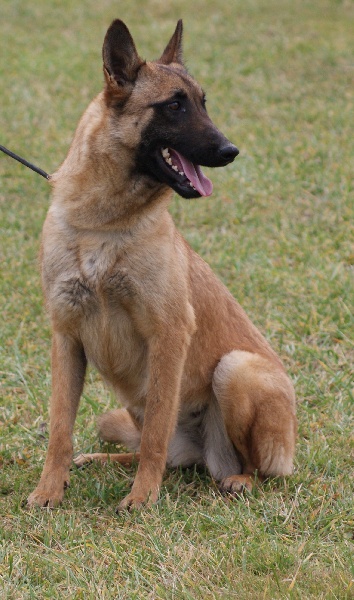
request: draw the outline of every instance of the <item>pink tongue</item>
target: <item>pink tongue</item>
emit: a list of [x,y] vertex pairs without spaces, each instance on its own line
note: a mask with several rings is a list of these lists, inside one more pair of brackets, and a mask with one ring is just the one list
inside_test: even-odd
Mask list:
[[176,150],[168,149],[173,162],[175,164],[180,168],[178,169],[183,171],[196,190],[203,196],[211,196],[213,189],[213,185],[211,181],[204,175],[199,165],[195,165],[180,154]]

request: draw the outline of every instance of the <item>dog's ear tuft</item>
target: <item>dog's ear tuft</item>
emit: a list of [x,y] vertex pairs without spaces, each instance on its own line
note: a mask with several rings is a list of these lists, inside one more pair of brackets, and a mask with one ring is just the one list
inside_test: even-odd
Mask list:
[[108,30],[105,37],[102,51],[103,55],[104,71],[107,85],[113,88],[112,91],[121,92],[126,92],[127,85],[130,89],[137,76],[139,69],[144,62],[137,53],[133,39],[127,27],[120,19],[113,21]]
[[183,23],[181,18],[177,23],[177,25],[174,33],[160,58],[157,62],[162,64],[179,63],[183,65],[182,54],[182,43]]

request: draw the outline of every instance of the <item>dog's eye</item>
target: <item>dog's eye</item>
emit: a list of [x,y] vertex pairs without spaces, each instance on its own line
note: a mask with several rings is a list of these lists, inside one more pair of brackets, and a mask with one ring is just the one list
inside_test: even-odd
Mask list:
[[173,102],[168,104],[168,108],[173,111],[177,111],[180,110],[181,106],[180,102],[176,101]]

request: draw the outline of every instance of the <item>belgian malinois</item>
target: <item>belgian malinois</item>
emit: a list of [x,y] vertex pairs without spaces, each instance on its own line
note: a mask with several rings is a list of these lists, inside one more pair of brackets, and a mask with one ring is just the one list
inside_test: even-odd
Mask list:
[[[99,431],[103,440],[123,443],[132,453],[110,455],[110,459],[129,465],[135,456],[140,462],[131,492],[120,503],[119,508],[130,508],[157,501],[165,466],[205,465],[223,490],[234,495],[251,486],[255,472],[260,478],[291,474],[296,433],[295,400],[293,386],[276,354],[206,263],[190,248],[176,229],[167,208],[174,190],[185,199],[211,195],[212,183],[201,171],[201,166],[220,167],[232,162],[239,151],[216,127],[207,114],[203,90],[182,65],[182,21],[158,61],[146,62],[139,57],[128,28],[118,19],[108,28],[103,47],[105,87],[89,106],[79,124],[67,157],[52,177],[53,200],[44,225],[41,256],[43,289],[53,328],[52,359],[52,388],[49,447],[40,483],[28,500],[29,505],[54,506],[62,501],[72,460],[72,433],[88,360],[95,365],[126,408],[118,408],[101,417]],[[79,465],[96,458],[105,461],[107,454],[83,455],[75,461]]]

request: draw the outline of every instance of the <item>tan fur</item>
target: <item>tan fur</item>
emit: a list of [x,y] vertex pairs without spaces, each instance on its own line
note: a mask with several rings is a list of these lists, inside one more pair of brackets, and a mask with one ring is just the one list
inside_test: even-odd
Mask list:
[[[206,464],[225,490],[237,493],[242,486],[249,487],[251,475],[257,470],[261,476],[288,475],[292,471],[296,426],[294,390],[280,360],[228,291],[205,263],[188,245],[177,231],[167,209],[172,193],[168,187],[143,176],[132,178],[135,151],[143,129],[152,117],[151,101],[168,96],[177,84],[181,86],[178,63],[167,67],[177,50],[176,43],[167,48],[160,65],[155,63],[140,64],[139,78],[132,88],[120,90],[107,72],[105,90],[91,103],[80,122],[66,160],[52,177],[53,199],[43,230],[42,255],[42,282],[53,331],[52,370],[53,384],[50,418],[50,439],[46,461],[38,487],[29,497],[29,504],[56,506],[62,500],[72,459],[72,434],[76,412],[83,386],[86,362],[90,360],[126,407],[103,416],[100,422],[100,436],[107,441],[117,441],[140,453],[139,467],[131,493],[120,504],[121,509],[157,500],[166,464]],[[112,116],[111,104],[124,93],[130,96],[120,120]],[[200,87],[186,75],[183,84],[189,94],[199,93]],[[125,463],[133,461],[131,455],[112,455],[112,460]],[[80,465],[96,455],[81,455],[76,462]]]

